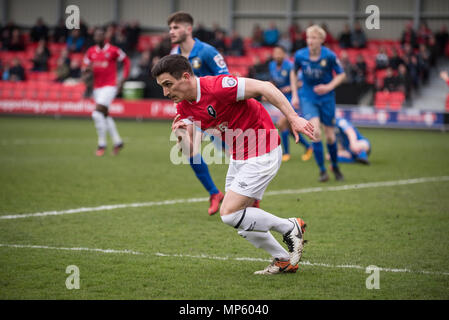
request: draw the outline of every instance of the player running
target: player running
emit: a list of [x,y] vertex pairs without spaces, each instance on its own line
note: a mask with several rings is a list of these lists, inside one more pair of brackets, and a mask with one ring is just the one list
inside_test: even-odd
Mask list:
[[[293,64],[287,58],[287,54],[285,48],[279,45],[276,45],[273,50],[273,59],[269,64],[270,79],[273,83],[285,96],[291,103],[291,96],[290,74]],[[277,125],[281,133],[281,139],[284,151],[283,154],[282,161],[286,161],[290,160],[289,141],[290,134],[291,134],[287,119],[285,117],[281,116],[277,122]],[[313,150],[307,140],[299,133],[300,142],[305,148],[305,152],[302,156],[302,161],[307,161],[312,157]],[[295,110],[299,114],[299,110]]]
[[297,70],[301,69],[303,76],[303,86],[301,90],[301,108],[305,118],[309,120],[314,125],[315,131],[315,142],[312,143],[315,160],[320,170],[319,182],[324,182],[330,180],[324,165],[324,155],[321,139],[320,121],[324,126],[324,133],[326,137],[327,146],[330,156],[334,174],[337,181],[343,180],[343,175],[338,167],[337,146],[334,128],[335,114],[335,94],[334,90],[345,78],[345,74],[335,54],[329,49],[321,45],[326,37],[326,32],[320,27],[316,25],[312,25],[306,29],[307,43],[307,47],[299,50],[295,53],[294,60],[294,67],[291,71],[290,76],[292,91],[292,104],[296,109],[299,105],[299,99],[297,91]]
[[[84,72],[92,71],[94,80],[93,88],[93,97],[96,104],[96,109],[92,112],[92,116],[98,135],[98,145],[96,153],[97,156],[103,156],[107,145],[106,136],[108,132],[114,143],[113,154],[117,155],[124,145],[116,127],[115,122],[108,112],[108,108],[129,74],[130,66],[130,61],[126,54],[119,48],[108,43],[105,43],[105,34],[103,29],[97,28],[94,34],[94,40],[96,44],[88,49],[83,59],[84,67]],[[122,62],[124,67],[122,79],[117,86],[117,61]]]
[[[223,140],[229,145],[232,154],[226,179],[226,193],[220,209],[221,218],[223,222],[237,229],[239,234],[258,248],[262,248],[273,256],[273,262],[263,270],[255,272],[258,274],[272,274],[296,272],[302,255],[304,241],[303,236],[305,225],[301,218],[280,218],[259,208],[250,207],[255,199],[262,199],[265,190],[278,171],[282,161],[282,152],[279,135],[265,108],[254,98],[262,95],[285,115],[291,126],[296,142],[300,141],[297,133],[303,133],[313,139],[314,127],[310,122],[298,116],[284,95],[271,83],[253,79],[236,77],[228,75],[212,76],[199,78],[194,76],[191,66],[186,58],[180,55],[170,55],[161,59],[152,69],[152,74],[163,89],[164,95],[177,103],[177,115],[172,124],[172,129],[177,135],[182,151],[191,155],[193,147],[192,141],[195,121],[203,130],[214,129],[220,132]],[[279,243],[270,232],[272,230],[281,233],[288,247],[288,252]]]
[[347,120],[343,118],[336,118],[337,140],[341,148],[338,152],[338,162],[352,163],[357,162],[364,164],[369,165],[368,155],[370,154],[371,150],[371,145],[368,139],[363,136],[356,127],[352,125],[352,123]]
[[[195,75],[200,77],[201,76],[229,74],[227,66],[222,55],[212,46],[197,39],[192,37],[192,33],[194,21],[192,16],[185,12],[176,12],[169,16],[167,21],[169,28],[169,33],[172,44],[179,45],[172,50],[172,54],[180,54],[187,58],[191,64]],[[224,197],[223,193],[218,189],[213,181],[206,163],[200,153],[198,153],[188,158],[191,167],[204,187],[209,192],[210,198],[210,205],[208,211],[208,215],[213,215],[218,211],[220,203]],[[197,134],[195,143],[199,146],[201,143],[201,135]]]

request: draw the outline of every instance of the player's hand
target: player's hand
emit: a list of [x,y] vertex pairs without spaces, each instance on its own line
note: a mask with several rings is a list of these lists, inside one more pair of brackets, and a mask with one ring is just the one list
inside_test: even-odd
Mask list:
[[178,113],[174,119],[172,123],[172,131],[174,132],[179,129],[185,129],[187,128],[187,124],[184,121],[180,120],[179,121],[180,116]]
[[313,90],[316,94],[321,95],[323,95],[331,91],[332,89],[330,85],[326,84],[321,84],[314,86]]
[[312,140],[315,141],[314,128],[313,124],[302,117],[297,116],[289,120],[291,127],[293,133],[295,138],[295,142],[298,143],[299,141],[299,137],[298,133],[302,133],[304,134]]
[[123,79],[119,81],[117,88],[117,92],[121,92],[123,88],[124,83],[126,80],[127,79]]

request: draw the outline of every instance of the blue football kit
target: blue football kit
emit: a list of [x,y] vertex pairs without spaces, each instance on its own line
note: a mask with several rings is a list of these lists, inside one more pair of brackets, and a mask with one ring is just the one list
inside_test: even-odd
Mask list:
[[[339,142],[343,149],[347,151],[351,154],[352,158],[350,159],[339,157],[339,162],[354,162],[359,159],[367,160],[369,154],[371,150],[371,145],[368,139],[363,136],[355,126],[349,121],[343,118],[336,118],[337,137],[337,141]],[[369,147],[369,152],[363,151],[359,154],[353,153],[350,149],[350,142],[347,135],[346,130],[351,128],[356,134],[358,140],[364,140],[368,143]]]

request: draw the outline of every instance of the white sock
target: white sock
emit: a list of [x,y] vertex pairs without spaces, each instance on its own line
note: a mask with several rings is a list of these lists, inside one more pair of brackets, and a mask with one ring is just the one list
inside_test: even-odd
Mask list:
[[107,143],[106,140],[106,133],[107,127],[106,120],[103,113],[96,110],[95,109],[92,113],[92,117],[97,131],[98,139],[98,146],[105,147]]
[[223,222],[231,226],[240,230],[251,231],[255,231],[266,232],[272,230],[276,231],[282,234],[289,232],[293,227],[293,225],[288,219],[280,218],[261,209],[253,207],[249,207],[247,208],[227,215],[221,216]]
[[106,117],[107,130],[113,141],[114,145],[116,145],[122,143],[122,140],[120,136],[116,127],[115,122],[112,117],[108,116],[109,117]]
[[239,230],[238,234],[253,244],[256,248],[260,248],[266,251],[274,258],[276,258],[282,261],[287,261],[290,259],[289,254],[282,246],[273,236],[270,232],[261,232],[249,231]]

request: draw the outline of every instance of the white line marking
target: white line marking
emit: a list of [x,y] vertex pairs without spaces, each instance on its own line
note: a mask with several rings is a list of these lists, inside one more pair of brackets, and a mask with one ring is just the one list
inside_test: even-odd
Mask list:
[[[157,201],[137,203],[110,205],[104,205],[96,207],[87,207],[56,211],[49,211],[36,213],[32,213],[8,215],[0,215],[0,220],[52,216],[88,212],[103,211],[127,208],[145,207],[180,204],[185,203],[206,202],[210,199],[204,196],[203,198],[176,199],[172,200]],[[449,181],[449,176],[441,176],[439,177],[428,177],[412,179],[363,183],[348,185],[325,187],[321,187],[298,189],[295,190],[291,189],[265,192],[265,196],[281,195],[288,194],[298,194],[333,191],[343,191],[361,189],[370,188],[387,187],[405,185],[432,182],[438,182]]]
[[[70,251],[84,251],[105,253],[120,254],[147,255],[143,253],[131,250],[124,250],[102,249],[78,247],[73,248],[61,247],[54,247],[38,245],[3,244],[0,244],[0,247],[15,248],[44,249]],[[271,259],[244,257],[227,257],[213,256],[202,254],[198,255],[180,254],[169,254],[157,252],[157,253],[150,254],[159,257],[183,258],[216,260],[223,261],[239,261],[262,262],[271,262]],[[440,275],[449,276],[449,272],[420,271],[416,271],[404,268],[383,268],[379,267],[379,271],[397,273],[412,273],[434,275]],[[322,263],[313,263],[309,261],[303,261],[298,264],[305,266],[332,268],[366,270],[366,267],[355,265],[334,265]]]

